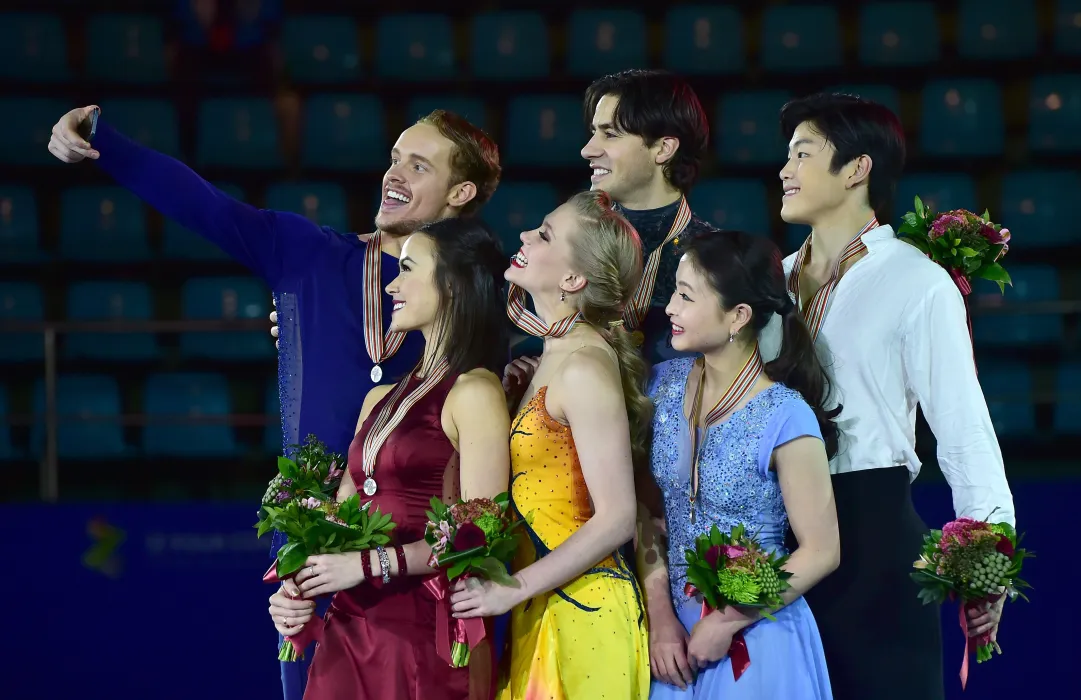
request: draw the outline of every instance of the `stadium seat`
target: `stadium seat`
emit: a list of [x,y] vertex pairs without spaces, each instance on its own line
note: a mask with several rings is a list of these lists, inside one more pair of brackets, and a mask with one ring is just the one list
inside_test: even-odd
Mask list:
[[410,124],[438,109],[452,112],[466,119],[475,126],[487,131],[489,127],[485,102],[480,98],[451,96],[420,96],[411,100],[407,108],[407,117]]
[[499,237],[504,251],[508,258],[516,252],[521,245],[520,236],[522,232],[540,226],[545,216],[560,205],[560,198],[555,188],[549,183],[505,182],[499,186],[482,212],[483,218]]
[[318,225],[327,226],[341,232],[350,231],[348,207],[344,190],[339,184],[327,182],[304,182],[300,183],[280,183],[269,186],[266,193],[266,208],[281,211],[287,211],[301,214]]
[[[977,347],[991,347],[1059,344],[1063,339],[1064,331],[1064,317],[1059,313],[1007,314],[977,314],[973,318],[974,341]],[[1026,303],[1056,301],[1061,298],[1058,269],[1050,265],[1027,264],[1012,264],[1007,267],[1012,280],[1012,286],[1007,286],[1003,297],[996,284],[979,279],[974,281],[972,298],[975,304],[991,306],[1007,303]]]
[[[6,461],[10,461],[16,458],[16,451],[12,442],[11,435],[10,425],[6,421],[0,424],[0,462]],[[0,415],[4,416],[8,416],[10,412],[7,389],[6,385],[0,384]]]
[[453,43],[453,30],[450,19],[446,15],[425,13],[381,15],[377,21],[376,34],[377,47],[376,56],[376,70],[380,78],[413,81],[435,81],[456,78],[455,53]]
[[616,9],[578,9],[571,12],[568,22],[567,68],[571,76],[594,79],[599,76],[627,69],[647,67],[646,44],[646,26],[644,16],[636,10]]
[[386,168],[389,153],[384,122],[384,110],[379,98],[369,95],[324,94],[313,96],[306,101],[303,137],[302,166],[339,171],[360,171]]
[[1075,245],[1081,243],[1081,232],[1077,227],[1077,209],[1078,195],[1081,191],[1081,174],[1073,170],[1035,170],[1005,173],[1002,180],[1002,200],[998,210],[991,212],[995,220],[1018,232],[1026,248]]
[[276,376],[268,380],[265,396],[265,406],[264,410],[269,420],[264,433],[264,450],[271,454],[282,454],[283,446],[283,434],[280,416],[280,402],[278,382]]
[[1081,133],[1077,128],[1081,121],[1081,74],[1074,74],[1045,75],[1035,76],[1030,85],[1029,133],[1028,140],[1030,148],[1034,151],[1051,154],[1081,152]]
[[131,261],[144,260],[150,257],[145,214],[143,203],[133,194],[120,186],[79,186],[65,190],[61,197],[60,254],[64,259],[86,261]]
[[[283,12],[283,0],[257,0],[245,2],[239,5],[234,14],[231,41],[237,48],[244,49],[264,44],[269,30],[280,20]],[[174,0],[175,7],[174,20],[179,26],[184,43],[193,46],[204,46],[209,42],[215,27],[206,25],[201,15],[209,5],[189,0]],[[206,76],[212,81],[214,76]]]
[[97,81],[136,84],[165,82],[168,78],[165,61],[165,48],[161,18],[147,15],[113,14],[97,14],[89,17],[86,26],[87,45],[86,68],[88,76]]
[[743,21],[737,8],[728,6],[693,5],[673,7],[667,14],[664,25],[665,29],[664,64],[670,71],[685,75],[729,74],[743,71],[745,67],[745,43],[743,37]]
[[0,149],[0,164],[27,166],[59,166],[63,163],[56,158],[47,150],[53,125],[72,108],[69,101],[43,98],[0,97],[0,112],[4,121],[4,147]]
[[860,9],[859,22],[859,63],[869,66],[909,66],[933,64],[938,61],[940,54],[940,35],[938,14],[934,2],[875,2],[863,4]]
[[523,11],[478,12],[472,19],[471,44],[471,72],[474,77],[487,80],[504,80],[537,79],[547,77],[550,71],[550,56],[548,26],[543,16],[539,12]]
[[[0,282],[0,321],[8,321],[31,322],[44,320],[44,305],[41,290],[36,284],[19,282]],[[39,361],[43,359],[43,338],[41,333],[5,333],[3,340],[0,344],[0,363]]]
[[1056,4],[1054,26],[1054,50],[1056,54],[1067,55],[1081,55],[1081,0],[1057,0]]
[[781,137],[779,123],[779,111],[791,96],[787,91],[775,90],[730,92],[720,98],[717,105],[718,117],[713,139],[717,153],[723,163],[749,165],[776,165],[779,170],[783,166],[785,146]]
[[[182,316],[188,320],[216,320],[267,319],[271,310],[270,292],[256,278],[246,277],[191,278],[182,286]],[[275,353],[273,340],[266,330],[254,331],[187,332],[180,335],[180,349],[183,356],[234,361],[273,358]]]
[[[104,281],[100,282],[75,282],[68,288],[67,301],[67,319],[73,321],[148,321],[154,319],[153,306],[150,289],[146,284],[137,282]],[[100,360],[127,361],[145,361],[157,358],[159,354],[157,339],[153,333],[71,333],[62,339],[66,357],[72,358],[86,358]]]
[[170,101],[151,99],[126,99],[124,100],[107,100],[100,103],[102,117],[122,133],[147,147],[175,158],[181,157],[179,138],[179,121],[175,107]]
[[39,261],[47,257],[40,247],[37,203],[34,191],[28,187],[0,185],[0,261],[7,263],[25,263]]
[[510,100],[507,109],[508,118],[505,161],[505,165],[531,165],[552,167],[582,165],[584,178],[586,171],[580,152],[587,139],[582,113],[581,97],[576,96],[540,95],[515,97]]
[[[705,180],[697,184],[691,192],[690,200],[693,210],[712,224],[719,228],[740,230],[759,235],[769,235],[771,230],[766,185],[761,179],[750,179],[723,178]],[[779,196],[773,205],[779,209],[780,201]]]
[[859,85],[842,85],[830,88],[826,91],[854,95],[880,103],[896,114],[900,114],[900,96],[897,89],[891,86],[872,84],[863,84]]
[[269,99],[251,98],[212,98],[203,101],[199,106],[197,141],[197,161],[201,166],[242,168],[247,169],[270,169],[280,167],[282,163],[279,147],[278,128],[274,109]]
[[[171,219],[165,219],[164,224],[162,242],[162,254],[164,258],[207,261],[216,260],[228,260],[229,258],[221,249],[201,236],[183,227]],[[214,183],[218,189],[237,200],[245,201],[245,196],[243,191],[235,185],[224,183]]]
[[920,143],[924,153],[936,156],[993,156],[1003,153],[1005,127],[1000,86],[992,79],[952,79],[931,81],[923,89]]
[[787,256],[797,251],[803,244],[811,232],[810,227],[805,225],[790,224],[785,226],[784,245],[781,246],[783,255]]
[[1059,366],[1056,376],[1056,393],[1058,397],[1054,408],[1053,431],[1058,434],[1081,434],[1081,363],[1071,362]]
[[144,412],[150,421],[143,432],[143,448],[147,456],[197,457],[224,457],[236,454],[237,446],[232,427],[224,422],[182,423],[168,420],[191,418],[224,418],[232,414],[232,403],[227,380],[223,375],[204,373],[152,374],[147,380],[144,396]]
[[911,174],[902,176],[898,184],[895,197],[894,220],[898,222],[905,213],[914,210],[914,199],[918,195],[927,207],[938,213],[950,210],[962,208],[981,213],[987,203],[977,201],[975,186],[971,176],[964,174]]
[[[117,420],[122,414],[120,390],[116,379],[112,376],[92,375],[59,375],[56,388],[57,437],[57,457],[64,460],[91,460],[119,458],[131,454],[123,438],[123,427]],[[46,402],[44,382],[39,379],[34,386],[33,410],[35,417],[30,440],[30,453],[36,460],[44,454],[47,436],[46,417]]]
[[0,80],[33,83],[52,83],[67,80],[70,76],[68,66],[68,41],[61,17],[57,15],[30,13],[8,13],[0,13]]
[[785,73],[802,72],[835,68],[841,66],[842,46],[838,16],[836,8],[826,5],[787,5],[767,7],[763,12],[760,61],[765,71]]
[[983,61],[995,60],[1000,61],[1028,57],[1036,54],[1038,39],[1036,8],[1032,0],[961,0],[959,10],[958,54],[964,58]]
[[286,72],[293,81],[300,83],[336,83],[353,81],[360,77],[360,50],[357,25],[352,17],[342,16],[303,15],[285,18],[281,30],[281,40]]
[[1026,364],[982,362],[978,364],[978,378],[986,398],[989,411],[996,434],[1000,437],[1011,438],[1032,436],[1036,432],[1035,409],[1033,397],[1033,382],[1030,368]]

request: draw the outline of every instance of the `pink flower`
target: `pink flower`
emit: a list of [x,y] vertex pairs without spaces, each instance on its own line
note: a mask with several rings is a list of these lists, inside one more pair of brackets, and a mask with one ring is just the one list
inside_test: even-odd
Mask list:
[[309,497],[299,502],[299,505],[306,508],[314,510],[320,508],[323,502],[313,497]]
[[953,212],[948,212],[937,217],[931,224],[929,235],[932,240],[944,235],[952,230],[957,232],[957,229],[963,229],[965,225],[965,219],[960,215]]
[[732,545],[727,545],[722,548],[725,556],[730,559],[734,559],[747,554],[748,550],[744,547]]
[[989,524],[966,517],[962,517],[943,526],[940,548],[943,552],[947,552],[955,546],[965,547],[977,539],[982,532],[990,532]]

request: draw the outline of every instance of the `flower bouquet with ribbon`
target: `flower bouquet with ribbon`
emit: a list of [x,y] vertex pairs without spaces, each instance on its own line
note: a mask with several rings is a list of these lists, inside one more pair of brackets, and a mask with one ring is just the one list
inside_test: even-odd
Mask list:
[[[296,458],[278,457],[279,473],[271,482],[262,502],[256,527],[259,538],[274,529],[287,536],[287,543],[279,549],[275,562],[262,577],[266,583],[275,583],[291,577],[302,567],[309,555],[361,551],[389,543],[389,534],[394,527],[391,515],[369,510],[369,503],[361,505],[356,494],[339,503],[334,499],[343,472],[339,455],[328,452],[323,444],[310,435],[305,444],[297,447]],[[279,651],[279,660],[294,661],[303,657],[303,650],[313,641],[318,639],[322,631],[322,620],[312,619],[300,634],[286,639]]]
[[453,668],[468,666],[471,650],[486,637],[485,621],[481,618],[455,619],[451,628],[449,605],[450,583],[461,577],[477,577],[491,580],[501,585],[516,586],[517,582],[508,574],[508,566],[518,546],[516,530],[523,520],[512,521],[508,513],[509,495],[504,492],[493,499],[479,498],[447,505],[438,498],[432,498],[424,540],[433,548],[429,565],[442,571],[424,583],[440,603],[437,618],[437,651]]
[[1013,527],[1006,523],[990,523],[963,517],[948,523],[940,530],[932,530],[925,536],[923,545],[911,576],[920,586],[919,597],[925,604],[940,604],[947,600],[960,600],[959,620],[966,637],[966,648],[960,674],[963,689],[967,682],[969,654],[975,651],[978,663],[991,660],[993,653],[1002,653],[999,644],[991,639],[990,632],[976,637],[968,637],[966,615],[970,609],[996,603],[1001,596],[1026,598],[1019,590],[1031,587],[1019,577],[1024,560],[1035,555],[1017,546],[1020,540]]
[[[782,592],[789,588],[787,580],[792,575],[781,567],[789,558],[765,551],[754,537],[747,533],[744,525],[739,524],[725,534],[714,525],[708,532],[696,537],[694,549],[686,550],[687,572],[686,595],[691,596],[699,595],[703,598],[702,617],[731,605],[739,607],[758,609],[764,617],[774,620],[770,611],[783,606]],[[738,680],[751,663],[742,631],[734,636],[728,655],[731,659],[734,679]]]

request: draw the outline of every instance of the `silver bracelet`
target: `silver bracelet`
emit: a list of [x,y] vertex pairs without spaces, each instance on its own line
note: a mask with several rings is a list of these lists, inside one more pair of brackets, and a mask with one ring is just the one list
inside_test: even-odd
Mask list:
[[388,584],[391,580],[389,568],[390,568],[389,556],[386,551],[382,546],[377,546],[376,550],[380,563],[382,580],[384,584]]

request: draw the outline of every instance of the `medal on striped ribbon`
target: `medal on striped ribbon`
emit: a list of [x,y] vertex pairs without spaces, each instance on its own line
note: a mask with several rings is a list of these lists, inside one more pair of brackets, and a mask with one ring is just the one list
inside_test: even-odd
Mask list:
[[400,348],[405,338],[405,333],[384,331],[383,320],[381,272],[381,233],[376,231],[367,244],[363,267],[363,319],[364,325],[363,330],[366,351],[374,364],[371,370],[370,376],[373,383],[380,383],[383,374],[380,364],[393,356]]
[[692,443],[692,470],[689,497],[691,523],[695,521],[696,502],[698,497],[700,480],[699,465],[700,433],[704,433],[713,425],[725,418],[744,400],[755,385],[764,369],[756,342],[751,353],[741,369],[727,389],[707,415],[700,432],[698,425],[702,406],[702,394],[705,377],[704,358],[698,358],[699,377],[692,403],[689,421]]
[[624,309],[623,320],[628,330],[635,331],[632,335],[638,345],[642,342],[642,333],[638,331],[650,307],[664,247],[681,235],[693,216],[685,196],[680,199],[679,206],[674,220],[667,235],[663,241],[648,257],[640,280],[630,301]]
[[[412,377],[413,373],[399,381],[388,399],[382,407],[364,441],[362,448],[362,463],[365,479],[362,487],[365,495],[371,497],[376,493],[378,487],[374,475],[376,458],[381,448],[395,428],[400,424],[409,410],[446,377],[450,366],[444,357],[436,365],[420,384],[401,401],[401,398]],[[420,369],[418,365],[414,372]]]
[[852,259],[864,253],[867,249],[861,236],[880,225],[874,216],[848,244],[835,264],[830,277],[815,293],[804,308],[802,304],[799,288],[801,271],[806,260],[811,251],[811,237],[809,236],[799,250],[788,280],[788,291],[794,295],[796,307],[803,316],[812,338],[816,340],[821,329],[831,296],[839,280],[841,268]]
[[533,336],[543,338],[559,338],[565,336],[578,322],[581,318],[581,313],[576,313],[559,320],[550,326],[546,326],[540,318],[526,307],[525,300],[525,291],[516,285],[510,283],[508,292],[507,313],[509,318],[520,329]]

